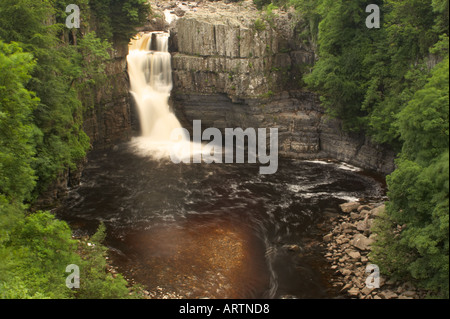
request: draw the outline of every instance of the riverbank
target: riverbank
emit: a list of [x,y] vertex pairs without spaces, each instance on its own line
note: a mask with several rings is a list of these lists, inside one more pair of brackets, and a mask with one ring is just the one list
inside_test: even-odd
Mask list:
[[376,236],[372,231],[372,227],[374,220],[380,216],[385,210],[385,205],[382,203],[376,203],[362,204],[358,202],[349,202],[340,205],[341,214],[330,221],[330,228],[327,233],[323,238],[323,245],[325,252],[325,257],[330,264],[334,274],[332,278],[332,286],[339,289],[350,298],[363,299],[421,299],[426,298],[427,292],[416,289],[410,282],[400,282],[392,280],[386,275],[380,272],[379,283],[379,288],[369,288],[366,284],[366,280],[371,274],[366,272],[367,266],[372,264],[370,258],[371,246],[375,240]]

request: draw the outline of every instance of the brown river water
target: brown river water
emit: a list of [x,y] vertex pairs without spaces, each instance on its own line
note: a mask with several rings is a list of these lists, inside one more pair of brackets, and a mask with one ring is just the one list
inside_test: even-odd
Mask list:
[[377,200],[384,196],[384,188],[377,178],[341,163],[280,159],[277,174],[261,175],[257,164],[176,164],[163,160],[157,161],[138,155],[132,144],[121,144],[114,150],[91,152],[79,187],[72,189],[61,207],[56,211],[57,216],[70,224],[76,236],[91,235],[102,221],[107,229],[106,245],[110,248],[111,262],[126,276],[145,286],[148,290],[158,292],[158,297],[206,298],[339,298],[339,292],[328,284],[332,272],[324,258],[320,242],[324,234],[318,226],[339,213],[339,204],[349,200]]

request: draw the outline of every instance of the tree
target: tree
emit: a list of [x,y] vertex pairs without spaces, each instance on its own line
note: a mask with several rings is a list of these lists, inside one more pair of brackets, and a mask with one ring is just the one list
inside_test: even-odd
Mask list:
[[0,193],[12,200],[20,202],[28,198],[35,185],[35,176],[32,167],[32,160],[35,153],[34,144],[32,143],[33,137],[39,131],[33,124],[31,116],[39,101],[34,93],[24,88],[31,78],[30,74],[35,66],[35,62],[32,55],[24,52],[17,43],[7,44],[0,40]]
[[[389,196],[385,215],[377,220],[374,232],[378,235],[371,258],[381,267],[381,271],[403,280],[411,280],[423,288],[428,289],[438,296],[449,298],[449,174],[449,154],[448,149],[428,167],[423,167],[415,162],[408,160],[398,161],[398,169],[388,178]],[[400,231],[398,225],[402,226]]]
[[448,56],[444,61],[438,64],[432,71],[432,76],[422,90],[416,92],[414,97],[402,111],[398,115],[399,130],[403,144],[402,155],[409,159],[413,160],[425,165],[438,157],[444,151],[449,148],[449,61]]
[[[130,296],[127,284],[123,277],[113,278],[106,270],[104,257],[106,249],[99,241],[94,250],[87,250],[82,254],[86,259],[80,258],[78,242],[73,239],[69,225],[47,212],[29,213],[28,207],[54,180],[63,171],[76,168],[78,161],[84,158],[89,147],[89,139],[82,129],[84,108],[90,106],[83,97],[103,83],[105,64],[109,61],[110,39],[128,39],[135,26],[146,19],[150,8],[145,0],[117,0],[77,1],[82,9],[82,29],[69,31],[65,27],[65,9],[70,0],[1,0],[0,5],[0,298],[58,298],[87,297],[123,298]],[[78,264],[82,270],[86,283],[79,291],[72,291],[65,286],[66,266],[70,264]],[[112,9],[107,11],[109,19],[98,21],[101,31],[106,30],[101,40],[95,32],[85,32],[91,28],[91,10],[97,3],[103,3]],[[68,41],[69,32],[78,41]],[[120,24],[115,25],[115,14]]]
[[382,266],[384,271],[401,278],[408,278],[415,281],[421,286],[432,291],[439,296],[449,298],[449,134],[449,61],[448,56],[432,70],[432,76],[422,90],[417,91],[413,98],[398,116],[401,137],[404,142],[402,151],[397,162],[398,167],[387,179],[389,200],[385,216],[377,221],[376,232],[379,237],[375,246],[373,255],[375,262]]

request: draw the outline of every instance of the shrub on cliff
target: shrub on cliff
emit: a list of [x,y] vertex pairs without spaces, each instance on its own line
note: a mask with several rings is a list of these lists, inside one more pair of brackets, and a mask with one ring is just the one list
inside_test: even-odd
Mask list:
[[270,0],[253,0],[254,3],[259,10],[260,10],[265,6],[270,4],[273,2]]

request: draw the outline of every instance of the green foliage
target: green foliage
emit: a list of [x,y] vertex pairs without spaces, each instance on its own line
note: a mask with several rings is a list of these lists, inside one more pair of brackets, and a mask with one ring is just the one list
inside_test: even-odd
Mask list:
[[35,151],[34,146],[30,141],[36,129],[30,119],[31,114],[36,107],[39,100],[35,97],[34,93],[28,91],[25,87],[31,77],[30,74],[35,65],[32,55],[27,53],[23,53],[22,49],[16,42],[9,45],[4,43],[0,39],[0,193],[11,199],[21,201],[25,199],[29,199],[29,195],[35,186],[35,181],[34,172],[32,168],[32,161]]
[[260,96],[262,98],[270,98],[274,96],[276,94],[272,91],[270,90]]
[[320,0],[289,0],[289,2],[296,10],[300,14],[301,20],[299,26],[300,28],[298,37],[299,36],[303,41],[317,43],[318,41],[319,28],[319,24],[322,18],[319,12],[320,6]]
[[256,31],[261,32],[265,30],[266,30],[267,27],[265,23],[262,19],[259,18],[254,21],[254,27]]
[[10,232],[1,249],[0,254],[2,262],[1,266],[0,289],[0,297],[5,298],[69,298],[73,293],[65,286],[65,278],[68,274],[64,273],[66,266],[73,263],[80,264],[80,257],[74,252],[76,248],[76,241],[71,238],[71,232],[66,223],[56,220],[51,214],[38,212],[18,221]]
[[269,24],[273,29],[275,27],[274,20],[276,16],[276,14],[272,11],[277,9],[279,8],[272,3],[270,4],[268,4],[264,9],[263,17]]
[[329,114],[343,120],[345,129],[352,131],[363,130],[380,143],[388,143],[400,149],[401,145],[399,138],[397,115],[413,96],[414,92],[422,88],[429,74],[428,60],[430,49],[439,41],[439,37],[448,33],[448,25],[444,27],[443,21],[448,21],[448,13],[443,12],[444,2],[427,0],[407,1],[378,1],[372,2],[380,6],[382,24],[380,29],[368,29],[365,25],[366,14],[364,9],[367,4],[363,1],[292,0],[298,10],[304,10],[310,21],[312,30],[320,18],[318,42],[320,59],[312,71],[305,79],[310,88],[320,93],[322,102]]
[[[49,212],[37,212],[25,218],[16,218],[16,222],[6,237],[5,232],[1,232],[0,243],[0,298],[32,298],[47,299],[76,298],[83,299],[100,298],[107,299],[140,297],[136,292],[131,294],[123,277],[119,275],[115,278],[107,271],[105,257],[107,248],[102,245],[105,229],[103,225],[88,241],[78,241],[71,238],[71,231],[67,224],[54,218]],[[70,274],[65,272],[66,268],[69,264],[74,264],[80,267],[80,289],[69,289],[66,285],[66,277]],[[0,207],[2,214],[8,209],[14,211],[14,207],[3,205]],[[7,219],[1,214],[0,219],[0,229],[4,230],[2,221]],[[19,214],[20,208],[12,213]]]
[[320,93],[322,102],[329,115],[340,118],[344,120],[344,128],[348,130],[357,130],[365,124],[366,113],[360,108],[365,94],[365,84],[368,79],[370,68],[365,65],[365,57],[370,54],[374,33],[364,25],[365,13],[365,2],[360,0],[349,2],[323,0],[317,10],[323,18],[319,25],[319,53],[320,57],[311,74],[305,77],[305,81],[311,88]]
[[381,29],[368,29],[365,24],[367,2],[362,1],[324,0],[292,0],[291,2],[309,25],[309,33],[301,34],[302,39],[312,39],[319,47],[319,60],[304,80],[309,88],[319,93],[328,114],[343,120],[344,128],[350,131],[363,131],[379,143],[387,143],[399,152],[398,167],[387,179],[389,191],[389,200],[384,216],[377,220],[376,231],[378,237],[373,254],[376,263],[383,267],[382,272],[389,273],[399,278],[411,280],[439,296],[448,298],[449,265],[448,248],[448,199],[449,177],[448,167],[449,141],[449,124],[448,0],[416,0],[410,1],[382,0],[370,2],[381,7]]
[[98,38],[95,32],[89,32],[79,42],[77,47],[79,55],[78,58],[78,63],[81,67],[82,73],[79,75],[79,79],[85,83],[93,84],[104,81],[105,77],[105,65],[110,59],[108,52],[111,48],[111,44]]
[[448,56],[444,61],[438,64],[432,71],[432,76],[422,90],[417,91],[412,99],[407,105],[398,115],[399,130],[401,135],[402,140],[404,140],[402,155],[408,158],[416,161],[422,164],[426,164],[439,156],[444,151],[449,148],[449,60]]
[[[389,273],[399,278],[412,280],[422,287],[428,289],[438,296],[449,298],[449,154],[448,149],[427,167],[423,167],[413,161],[407,160],[398,161],[398,169],[388,178],[389,192],[389,200],[385,216],[378,220],[375,230],[378,235],[378,239],[373,250],[374,261],[382,268],[382,272]],[[399,231],[397,225],[405,225],[403,230]]]
[[[396,171],[387,177],[389,202],[385,216],[377,222],[378,241],[374,250],[374,260],[388,272],[402,278],[411,278],[421,286],[432,291],[439,296],[449,298],[449,134],[449,60],[448,56],[431,71],[432,75],[422,90],[417,91],[406,107],[398,114],[399,128],[403,145]],[[403,229],[398,231],[398,225],[404,225]]]
[[270,0],[253,0],[254,3],[259,10],[260,10],[265,6],[272,3],[272,1]]
[[272,8],[279,7],[285,7],[289,4],[290,0],[253,0],[253,2],[258,9],[260,10],[265,9],[267,10],[267,6],[268,7],[272,6]]
[[80,288],[76,293],[76,298],[85,299],[123,299],[137,297],[139,296],[135,294],[130,295],[126,280],[119,274],[114,278],[111,273],[106,271],[106,262],[107,248],[102,245],[106,235],[106,229],[104,224],[101,223],[96,233],[87,241],[81,241],[80,244],[81,255],[83,260],[80,269]]
[[[33,138],[28,141],[33,144],[36,154],[32,166],[39,181],[33,195],[35,197],[46,189],[59,173],[67,167],[75,168],[77,163],[84,155],[89,146],[88,138],[81,129],[82,123],[82,106],[76,88],[73,84],[83,77],[80,53],[76,47],[63,44],[59,37],[63,26],[59,24],[45,24],[41,21],[51,21],[55,8],[47,1],[37,1],[21,0],[14,5],[8,0],[0,3],[0,12],[2,16],[0,23],[0,35],[6,41],[20,41],[24,51],[33,56],[36,62],[26,87],[30,91],[34,92],[39,99],[37,105],[29,116],[28,121],[32,120],[37,128]],[[19,20],[24,15],[29,22]],[[16,27],[23,22],[24,26]],[[91,63],[96,63],[92,59]]]
[[[27,80],[25,88],[34,93],[38,98],[33,109],[33,114],[28,114],[36,128],[33,137],[29,136],[29,141],[36,153],[35,159],[31,161],[31,167],[39,181],[32,197],[34,197],[46,190],[53,180],[65,169],[75,169],[89,147],[89,141],[82,129],[83,109],[93,105],[81,105],[80,96],[88,103],[93,100],[88,98],[92,91],[101,85],[105,79],[105,64],[109,59],[110,44],[98,38],[94,32],[85,33],[77,31],[77,46],[71,46],[61,42],[61,36],[68,32],[64,25],[66,16],[65,7],[72,2],[60,0],[52,2],[44,1],[18,0],[20,1],[5,0],[0,3],[0,38],[7,42],[14,41],[20,42],[24,51],[32,55],[37,62],[30,71],[31,78]],[[89,1],[90,9],[99,15],[107,14],[101,22],[97,21],[98,27],[104,38],[128,39],[134,27],[144,21],[149,11],[148,4],[142,0],[119,1]],[[90,11],[86,1],[79,3],[82,8],[82,21],[90,18]],[[56,20],[55,24],[43,23]],[[121,28],[120,24],[126,24],[127,28]],[[110,34],[104,30],[109,28],[112,30]],[[103,10],[103,6],[107,6],[107,10]],[[25,145],[21,142],[18,146]],[[20,188],[20,183],[15,184]]]
[[90,0],[89,5],[92,10],[92,14],[96,20],[96,24],[99,36],[103,39],[112,40],[122,42],[128,42],[131,37],[135,34],[135,27],[139,26],[146,22],[147,19],[151,13],[151,10],[147,0]]
[[[100,242],[102,230],[94,237],[95,248],[85,247],[72,238],[68,225],[47,212],[27,213],[28,206],[64,171],[77,168],[77,163],[84,158],[90,145],[89,139],[82,129],[84,108],[92,106],[81,102],[105,82],[105,68],[110,59],[111,41],[127,41],[134,32],[134,27],[145,21],[150,9],[147,1],[141,0],[82,0],[77,2],[81,10],[81,30],[68,30],[65,26],[66,6],[73,2],[69,0],[1,0],[0,5],[0,298],[128,298],[130,293],[123,277],[113,278],[106,270],[105,256],[106,250]],[[79,290],[69,290],[65,284],[65,267],[70,264],[79,264],[83,279]],[[100,37],[94,32],[86,32],[94,28],[99,30]]]

